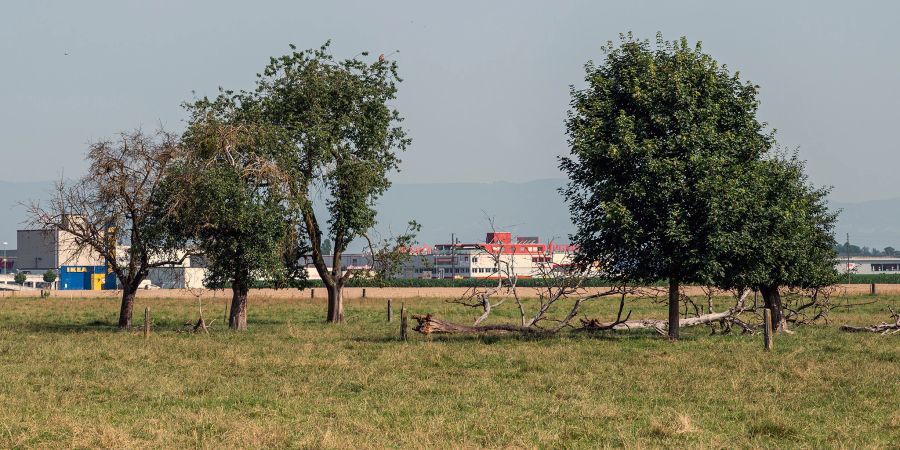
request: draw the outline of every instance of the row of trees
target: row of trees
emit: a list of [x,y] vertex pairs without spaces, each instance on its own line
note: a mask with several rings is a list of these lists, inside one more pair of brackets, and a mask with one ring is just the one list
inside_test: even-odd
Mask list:
[[[344,270],[340,258],[354,239],[365,237],[376,222],[374,203],[390,185],[388,174],[398,168],[398,154],[411,143],[392,104],[400,81],[396,63],[382,58],[368,62],[358,58],[337,61],[328,52],[328,43],[318,49],[297,51],[272,59],[257,77],[255,90],[237,92],[222,89],[216,98],[201,98],[184,105],[191,116],[186,130],[181,137],[162,131],[147,135],[141,131],[122,133],[117,139],[98,142],[90,146],[88,174],[72,183],[59,182],[50,203],[33,203],[29,209],[35,225],[68,231],[79,250],[92,251],[105,259],[122,284],[123,294],[118,325],[122,328],[130,327],[135,293],[152,268],[178,264],[193,254],[203,254],[208,266],[207,284],[232,287],[233,296],[229,321],[231,329],[246,329],[247,293],[254,280],[265,279],[280,287],[303,287],[306,277],[305,262],[312,262],[328,291],[327,322],[343,322],[342,288],[356,272]],[[394,242],[408,246],[417,229],[416,225]],[[373,255],[390,253],[372,248]]]
[[[204,254],[210,267],[207,282],[233,289],[230,327],[246,328],[247,293],[254,279],[268,279],[277,287],[304,286],[307,260],[316,268],[328,292],[328,322],[343,321],[342,288],[355,273],[341,267],[341,255],[355,238],[368,240],[374,260],[386,266],[377,272],[389,275],[398,265],[394,254],[384,249],[408,247],[419,226],[413,222],[402,237],[378,241],[366,235],[376,221],[374,203],[390,185],[388,174],[398,168],[398,154],[410,144],[397,111],[390,106],[397,93],[397,64],[381,57],[371,63],[355,58],[337,62],[324,45],[318,49],[293,52],[270,60],[251,91],[221,90],[217,98],[200,98],[185,105],[191,117],[184,135],[124,133],[115,141],[99,142],[91,147],[89,175],[73,184],[60,183],[54,200],[46,207],[33,205],[32,214],[38,224],[63,228],[74,236],[77,244],[104,256],[124,286],[119,326],[130,326],[134,292],[152,267],[177,263],[195,252]],[[657,39],[656,47],[627,35],[617,47],[609,43],[603,63],[586,65],[586,88],[572,90],[572,108],[566,124],[572,153],[559,164],[571,180],[564,190],[577,231],[573,237],[581,269],[596,268],[622,286],[668,280],[670,338],[678,338],[680,287],[688,283],[735,290],[758,289],[782,326],[780,287],[816,288],[835,282],[833,229],[836,215],[826,208],[827,190],[809,185],[800,159],[777,148],[774,136],[758,118],[758,89],[685,40],[672,43]],[[120,242],[129,245],[127,252],[117,248]]]
[[834,249],[838,255],[845,256],[897,256],[898,254],[897,250],[891,246],[886,247],[881,250],[864,246],[861,247],[857,245],[848,243],[836,244]]
[[658,34],[656,45],[622,35],[620,46],[608,45],[603,63],[586,65],[586,88],[572,90],[572,107],[567,123],[571,155],[561,159],[561,166],[571,180],[564,190],[577,230],[573,240],[579,248],[578,262],[583,265],[599,265],[605,273],[628,285],[667,279],[669,284],[669,337],[677,340],[679,332],[679,287],[687,282],[727,289],[753,289],[761,292],[779,328],[784,326],[779,287],[811,288],[835,283],[833,227],[837,215],[827,209],[827,190],[809,185],[802,160],[777,149],[774,137],[757,118],[758,88],[702,52],[699,44],[692,48],[683,37],[679,42],[665,42]]

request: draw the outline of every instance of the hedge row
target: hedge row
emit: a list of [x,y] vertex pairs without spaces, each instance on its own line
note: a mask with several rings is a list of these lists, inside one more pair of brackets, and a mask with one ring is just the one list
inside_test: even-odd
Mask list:
[[852,274],[848,277],[845,276],[840,282],[842,283],[859,284],[900,284],[900,274]]
[[[351,287],[364,287],[368,288],[387,287],[403,287],[418,288],[441,287],[487,287],[496,286],[498,280],[469,278],[463,279],[396,279],[385,281],[366,279],[351,279],[346,286]],[[531,278],[522,278],[517,281],[517,287],[540,287],[548,285],[546,280]],[[584,286],[591,287],[609,286],[609,280],[596,278],[585,281]],[[321,280],[309,280],[308,283],[310,288],[323,288],[324,286]],[[269,283],[259,281],[254,284],[254,288],[263,288],[272,287]]]
[[[463,278],[465,279],[397,279],[385,281],[366,279],[351,279],[346,286],[351,287],[369,288],[386,287],[428,288],[433,287],[488,287],[495,286],[498,281],[489,279]],[[900,274],[871,274],[861,275],[855,274],[839,281],[840,283],[863,284],[900,284]],[[541,287],[546,285],[547,281],[533,278],[520,278],[516,285],[520,287]],[[588,287],[595,287],[610,286],[609,281],[605,279],[595,278],[586,281],[584,285]],[[321,280],[309,280],[307,285],[311,288],[323,288],[324,286]],[[254,288],[270,288],[272,284],[262,281],[254,282]],[[652,285],[661,286],[667,285],[666,281],[660,281]]]

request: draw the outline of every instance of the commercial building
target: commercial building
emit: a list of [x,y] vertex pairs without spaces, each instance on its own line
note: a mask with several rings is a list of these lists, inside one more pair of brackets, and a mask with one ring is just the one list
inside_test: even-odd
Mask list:
[[835,268],[841,273],[862,274],[896,274],[900,273],[900,257],[892,256],[854,256],[849,258],[845,257],[838,258],[835,264]]
[[550,243],[541,243],[539,237],[520,236],[513,242],[511,232],[491,232],[486,234],[485,242],[476,243],[458,243],[438,244],[431,248],[425,247],[411,250],[412,256],[402,270],[402,276],[406,278],[497,278],[505,271],[522,278],[531,278],[552,272],[568,265],[573,250],[573,246]]
[[[354,253],[345,253],[341,255],[341,262],[342,274],[350,270],[368,272],[373,270],[373,261],[370,254]],[[308,280],[320,280],[321,278],[313,262],[311,256],[306,256],[305,268]],[[324,261],[329,272],[333,269],[333,255],[323,255]]]

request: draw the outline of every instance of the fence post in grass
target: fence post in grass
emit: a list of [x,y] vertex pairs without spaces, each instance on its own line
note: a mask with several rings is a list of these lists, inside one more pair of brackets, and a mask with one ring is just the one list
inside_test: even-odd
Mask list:
[[364,287],[362,290],[362,298],[366,298],[366,290]]
[[405,341],[407,340],[407,312],[403,303],[401,303],[400,322],[400,340]]
[[876,295],[876,287],[875,283],[871,283],[870,286],[870,295]]
[[773,329],[771,309],[765,307],[764,312],[764,346],[766,351],[770,351],[773,346]]
[[387,320],[388,322],[392,322],[393,311],[392,306],[392,300],[389,298],[387,301]]
[[310,298],[313,299],[314,297],[315,289],[310,289]]
[[143,331],[144,337],[146,340],[149,336],[150,332],[150,311],[149,307],[145,307],[144,316],[144,329]]

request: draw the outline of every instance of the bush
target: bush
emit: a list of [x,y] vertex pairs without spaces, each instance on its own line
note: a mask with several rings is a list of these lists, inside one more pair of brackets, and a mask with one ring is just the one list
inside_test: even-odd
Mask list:
[[21,272],[19,272],[15,275],[14,279],[15,283],[16,283],[23,286],[27,278],[25,274]]
[[847,275],[844,275],[839,278],[839,283],[861,284],[900,284],[900,274],[851,274],[848,281]]

